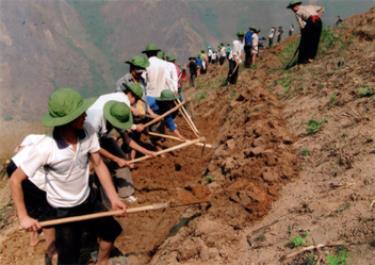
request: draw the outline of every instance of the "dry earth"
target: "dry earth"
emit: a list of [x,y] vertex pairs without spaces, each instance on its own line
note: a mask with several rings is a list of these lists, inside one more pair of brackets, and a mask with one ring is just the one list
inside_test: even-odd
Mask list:
[[[139,205],[171,200],[176,202],[205,199],[210,191],[209,202],[194,206],[173,208],[157,212],[146,212],[132,215],[120,221],[125,231],[117,242],[118,248],[127,255],[129,264],[252,264],[257,265],[286,264],[295,265],[310,264],[307,259],[322,257],[322,264],[326,264],[326,255],[335,253],[335,248],[323,248],[319,251],[303,253],[282,261],[281,257],[294,251],[287,246],[291,238],[299,234],[306,235],[304,246],[341,242],[349,254],[348,263],[355,265],[375,265],[375,225],[374,208],[370,207],[371,200],[375,200],[375,159],[374,124],[375,104],[374,97],[360,97],[357,90],[361,87],[375,88],[375,7],[369,13],[351,18],[336,33],[342,40],[343,46],[336,45],[310,65],[298,66],[287,72],[280,69],[281,63],[277,54],[288,45],[288,41],[264,54],[256,70],[242,71],[238,85],[221,88],[219,84],[225,74],[225,68],[214,67],[207,76],[201,77],[198,91],[187,91],[197,99],[189,106],[199,129],[209,142],[215,145],[214,150],[190,147],[167,156],[142,163],[134,172],[134,176]],[[10,205],[9,192],[3,179],[0,193],[1,211],[0,264],[42,264],[42,243],[36,249],[28,248],[27,234],[17,230],[17,224],[13,209]],[[311,119],[323,121],[320,130],[311,135],[307,133],[307,122]],[[184,134],[192,137],[183,121],[179,119],[179,124]]]

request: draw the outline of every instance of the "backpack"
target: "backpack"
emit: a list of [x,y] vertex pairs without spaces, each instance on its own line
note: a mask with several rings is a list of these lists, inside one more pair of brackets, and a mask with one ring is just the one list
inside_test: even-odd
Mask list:
[[253,32],[249,31],[245,34],[245,46],[251,46],[252,44],[252,38]]

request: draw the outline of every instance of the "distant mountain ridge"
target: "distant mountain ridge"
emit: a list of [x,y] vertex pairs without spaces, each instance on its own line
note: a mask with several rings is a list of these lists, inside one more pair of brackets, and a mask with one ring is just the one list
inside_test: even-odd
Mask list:
[[[273,1],[235,0],[228,1],[220,0],[193,1],[189,0],[155,0],[119,1],[35,0],[31,1],[15,0],[0,0],[0,82],[2,103],[0,107],[0,118],[4,120],[17,119],[28,121],[38,119],[45,110],[48,96],[56,87],[67,86],[77,88],[86,96],[96,96],[101,93],[113,91],[116,80],[126,72],[127,67],[123,62],[131,56],[140,52],[149,41],[154,41],[162,48],[178,55],[178,59],[182,62],[189,56],[193,55],[210,44],[216,45],[221,41],[229,42],[237,30],[244,30],[251,25],[261,28],[264,35],[271,25],[288,25],[294,21],[293,15],[284,8],[288,0]],[[375,2],[366,0],[360,4],[345,0],[325,0],[328,19],[333,20],[336,12],[353,13],[355,9],[366,8]],[[340,11],[335,6],[346,7]]]

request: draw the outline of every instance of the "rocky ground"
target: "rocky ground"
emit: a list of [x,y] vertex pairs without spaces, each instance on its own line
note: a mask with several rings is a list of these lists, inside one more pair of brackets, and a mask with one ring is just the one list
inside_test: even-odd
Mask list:
[[[287,264],[292,265],[335,264],[374,265],[375,261],[375,208],[370,204],[375,198],[375,138],[375,126],[373,120],[375,109],[374,93],[375,79],[375,7],[367,13],[349,19],[340,27],[325,34],[320,55],[314,63],[295,67],[288,71],[282,70],[283,56],[296,40],[290,39],[279,46],[265,52],[255,69],[241,71],[238,85],[221,87],[226,68],[213,67],[208,75],[200,78],[197,90],[189,90],[188,94],[193,100],[189,107],[201,132],[215,148],[211,149],[192,146],[164,157],[143,162],[133,171],[139,205],[172,200],[176,203],[204,200],[209,201],[195,206],[170,208],[162,211],[138,213],[120,220],[125,231],[117,242],[117,247],[126,254],[128,264],[251,264],[258,265]],[[0,194],[1,209],[0,264],[42,264],[43,244],[29,249],[27,234],[18,230],[5,179]],[[179,122],[183,134],[193,137],[181,118]],[[303,251],[305,247],[320,245],[326,245],[314,251]],[[168,141],[164,145],[174,144]]]

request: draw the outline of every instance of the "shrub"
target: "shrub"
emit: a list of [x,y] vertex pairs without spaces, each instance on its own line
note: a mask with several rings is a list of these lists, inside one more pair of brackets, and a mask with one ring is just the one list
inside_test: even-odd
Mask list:
[[307,133],[310,135],[317,133],[320,130],[322,126],[326,121],[325,119],[319,121],[312,119],[308,121],[307,128]]
[[367,86],[363,86],[363,87],[358,88],[357,92],[357,96],[360,97],[369,97],[374,95],[374,91],[373,88]]
[[348,261],[347,260],[349,256],[347,249],[343,248],[339,248],[335,251],[337,252],[333,255],[329,255],[326,257],[327,263],[329,265],[348,265]]
[[290,248],[296,248],[304,245],[305,243],[305,237],[301,236],[302,235],[297,235],[290,239],[289,244]]

